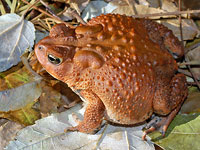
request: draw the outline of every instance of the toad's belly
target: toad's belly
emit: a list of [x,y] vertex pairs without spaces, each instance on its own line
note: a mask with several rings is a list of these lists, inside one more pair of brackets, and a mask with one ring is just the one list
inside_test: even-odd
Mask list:
[[[152,96],[148,98],[150,99],[145,99],[143,103],[141,102],[140,104],[139,100],[137,100],[131,103],[122,103],[122,102],[117,105],[114,105],[111,107],[110,108],[108,104],[105,104],[106,109],[105,116],[106,119],[114,123],[125,124],[125,125],[136,124],[144,121],[150,117],[152,115],[153,111],[153,103],[152,105],[153,96]],[[125,100],[124,100],[125,102],[127,101]],[[138,97],[141,98],[143,97]]]

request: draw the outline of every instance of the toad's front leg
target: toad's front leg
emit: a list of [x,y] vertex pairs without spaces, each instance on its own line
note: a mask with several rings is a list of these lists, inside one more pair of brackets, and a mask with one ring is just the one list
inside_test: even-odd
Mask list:
[[94,130],[101,126],[102,121],[104,116],[105,107],[103,103],[99,97],[96,94],[89,90],[82,90],[80,93],[81,96],[85,98],[88,102],[85,113],[84,112],[84,117],[83,121],[80,122],[77,126],[66,129],[66,131],[68,130],[73,131],[77,131],[85,133],[93,133]]

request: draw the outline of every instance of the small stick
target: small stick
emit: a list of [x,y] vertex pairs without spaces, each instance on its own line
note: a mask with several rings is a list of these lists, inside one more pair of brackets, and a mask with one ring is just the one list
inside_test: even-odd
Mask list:
[[197,43],[189,47],[185,48],[185,54],[186,54],[190,51],[200,46],[200,42]]
[[[32,7],[37,10],[42,13],[43,13],[48,16],[55,19],[55,20],[59,21],[72,28],[74,28],[74,26],[66,22],[65,22],[62,20],[55,17],[41,9],[35,6]],[[21,0],[25,3],[27,4],[31,4],[25,0]]]
[[156,17],[161,16],[159,17],[166,16],[171,16],[175,15],[178,16],[176,15],[187,14],[200,13],[200,10],[188,10],[186,11],[178,11],[163,13],[157,13],[151,14],[147,14],[141,15],[143,14],[138,15],[134,15],[131,17],[136,18],[145,18],[152,17]]
[[24,17],[29,10],[33,7],[34,7],[35,4],[39,2],[39,0],[37,0],[31,5],[30,5],[22,15]]
[[194,82],[187,82],[188,85],[194,86],[198,85]]
[[[193,78],[199,89],[200,89],[200,84],[198,80],[197,81],[197,76],[192,70],[190,66],[191,65],[187,65],[188,68]],[[189,61],[189,58],[187,57],[184,58],[186,59],[184,60]]]
[[194,80],[196,84],[198,87],[199,89],[200,85],[198,81],[195,73],[191,72],[191,69],[189,65],[188,64],[188,68],[190,72],[187,72],[181,69],[178,69],[178,72],[182,73],[187,76],[193,78],[194,78]]
[[192,74],[189,72],[179,68],[178,71],[179,73],[183,73],[185,75],[189,77],[192,77]]
[[[180,13],[179,15],[179,26],[180,32],[181,42],[184,47],[183,38],[182,25],[182,18]],[[179,0],[179,10],[181,13],[181,0]]]
[[200,66],[198,65],[200,65],[200,61],[191,61],[189,62],[183,62],[178,64],[178,66],[191,65],[195,66],[194,65]]

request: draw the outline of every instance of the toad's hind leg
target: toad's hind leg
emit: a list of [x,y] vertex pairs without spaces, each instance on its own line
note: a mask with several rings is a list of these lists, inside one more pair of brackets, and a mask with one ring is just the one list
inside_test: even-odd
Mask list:
[[80,93],[80,94],[83,98],[87,99],[88,104],[86,108],[86,110],[84,114],[84,118],[77,126],[68,128],[64,131],[77,131],[85,133],[92,133],[101,125],[104,115],[105,107],[103,103],[99,97],[91,91],[87,90],[82,90]]
[[156,113],[160,115],[166,115],[168,114],[174,109],[178,106],[182,104],[182,103],[186,97],[188,92],[186,78],[184,75],[179,73],[173,77],[170,83],[165,83],[165,85],[161,84],[164,82],[159,83],[156,90],[155,95],[153,102],[153,105],[154,113]]
[[144,132],[143,139],[145,138],[146,134],[155,130],[159,130],[164,135],[169,125],[176,115],[181,107],[182,104],[184,100],[187,96],[188,92],[186,78],[183,74],[176,74],[172,79],[170,85],[164,85],[160,83],[160,85],[158,85],[157,90],[155,94],[155,99],[154,97],[153,105],[154,113],[155,113],[162,116],[159,120],[155,120],[153,123],[152,120],[148,126],[148,129]]

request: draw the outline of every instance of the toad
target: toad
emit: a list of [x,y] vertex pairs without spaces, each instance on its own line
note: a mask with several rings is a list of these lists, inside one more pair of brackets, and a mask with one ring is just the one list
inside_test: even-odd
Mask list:
[[143,122],[152,116],[153,112],[162,118],[153,122],[144,133],[143,140],[146,134],[155,130],[160,130],[164,134],[170,123],[178,112],[188,92],[185,75],[177,72],[178,67],[175,59],[180,59],[183,55],[183,48],[181,44],[169,29],[162,25],[147,19],[133,19],[132,17],[116,14],[105,14],[92,19],[85,25],[81,25],[75,28],[70,28],[62,24],[55,25],[51,30],[49,35],[40,41],[35,47],[35,51],[37,58],[44,68],[54,77],[64,82],[84,100],[88,103],[84,115],[84,119],[76,126],[68,129],[74,131],[78,131],[86,133],[91,133],[101,126],[103,118],[113,123],[124,125],[132,125]]

